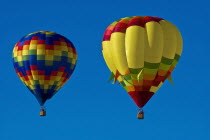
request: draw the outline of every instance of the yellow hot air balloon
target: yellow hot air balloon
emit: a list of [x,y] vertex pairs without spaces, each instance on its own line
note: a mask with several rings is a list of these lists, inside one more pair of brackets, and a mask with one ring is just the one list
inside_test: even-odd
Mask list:
[[111,72],[112,72],[111,79],[114,78],[114,81],[118,80],[119,82],[124,88],[132,98],[141,111],[138,114],[138,118],[143,119],[143,113],[142,109],[144,106],[154,94],[162,85],[166,79],[169,79],[172,83],[171,74],[175,67],[181,55],[182,51],[182,38],[180,33],[178,29],[171,23],[161,18],[156,17],[144,16],[146,17],[138,16],[132,17],[127,17],[116,21],[109,25],[105,32],[103,37],[102,48],[102,52],[106,63]]

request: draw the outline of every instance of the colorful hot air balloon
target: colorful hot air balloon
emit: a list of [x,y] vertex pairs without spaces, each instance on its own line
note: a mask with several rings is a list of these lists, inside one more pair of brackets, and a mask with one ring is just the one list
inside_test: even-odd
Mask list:
[[49,99],[64,85],[71,76],[75,68],[77,57],[76,49],[70,40],[63,36],[54,32],[46,31],[38,31],[25,36],[18,41],[14,47],[13,54],[13,62],[15,70],[17,74],[21,80],[23,82],[36,98],[42,107],[40,114],[40,116],[45,116],[46,112],[43,105]]
[[[110,79],[118,80],[119,82],[128,93],[140,109],[141,110],[158,89],[159,89],[166,79],[169,79],[172,83],[171,74],[175,67],[179,59],[182,52],[182,38],[180,33],[178,29],[171,23],[161,18],[156,17],[144,16],[146,17],[138,16],[134,16],[132,17],[127,17],[116,21],[109,25],[104,34],[103,38],[102,47],[102,51],[105,61],[109,68],[112,73]],[[140,111],[138,115],[139,118],[143,118],[143,111]]]

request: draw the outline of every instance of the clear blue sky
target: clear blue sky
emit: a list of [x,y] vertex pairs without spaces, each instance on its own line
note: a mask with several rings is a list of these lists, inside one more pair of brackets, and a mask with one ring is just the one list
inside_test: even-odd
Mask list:
[[[209,38],[210,26],[210,21],[209,2],[206,0],[192,1],[176,0],[164,0],[160,1],[154,0],[143,1],[139,0],[105,0],[107,1],[93,0],[82,1],[76,0],[38,0],[34,1],[24,0],[2,0],[0,3],[0,29],[1,33],[0,46],[1,51],[0,56],[1,75],[0,82],[0,140],[135,140],[139,139],[144,140],[210,140],[210,94],[209,90],[210,68],[209,56],[210,48]],[[182,34],[184,42],[184,48],[182,57],[173,74],[174,81],[175,85],[173,86],[167,81],[158,91],[144,108],[145,112],[145,120],[136,120],[137,107],[122,87],[107,82],[110,73],[103,59],[101,51],[101,43],[103,32],[110,23],[120,18],[134,15],[151,16],[161,17],[175,24],[180,30]],[[67,37],[74,43],[78,53],[78,63],[72,77],[56,95],[46,103],[47,111],[47,117],[39,117],[39,104],[33,96],[18,78],[13,68],[11,56],[13,47],[18,40],[23,36],[29,33],[41,30],[54,31]]]

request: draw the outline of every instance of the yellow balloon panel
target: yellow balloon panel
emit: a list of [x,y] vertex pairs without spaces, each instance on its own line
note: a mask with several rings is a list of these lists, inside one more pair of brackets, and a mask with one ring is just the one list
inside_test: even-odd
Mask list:
[[105,41],[102,43],[103,49],[102,54],[103,52],[103,56],[105,59],[105,61],[108,67],[111,71],[111,73],[112,71],[115,75],[116,69],[115,65],[113,61],[112,54],[111,50],[110,41]]
[[164,42],[163,46],[164,45],[163,49],[162,56],[167,58],[170,59],[174,59],[175,54],[177,46],[176,28],[174,25],[164,20],[162,20],[161,22],[160,20],[160,25],[161,25],[163,32]]
[[144,55],[145,41],[147,38],[145,33],[145,29],[143,27],[137,26],[131,26],[126,29],[125,43],[126,56],[127,60],[129,69],[130,68],[143,68],[144,66]]
[[177,29],[176,33],[177,39],[177,45],[176,54],[178,54],[179,56],[183,53],[182,52],[183,47],[181,46],[183,46],[182,37],[178,29]]
[[127,58],[126,59],[125,44],[125,35],[124,33],[116,32],[114,33],[112,33],[111,38],[111,43],[110,41],[111,47],[110,45],[111,50],[114,63],[117,69],[120,73],[121,75],[125,75],[128,69]]
[[156,22],[153,21],[151,22],[146,23],[145,27],[147,34],[148,45],[145,45],[145,49],[144,53],[145,57],[144,56],[144,61],[151,63],[160,63],[162,55],[163,47],[163,32],[160,24]]

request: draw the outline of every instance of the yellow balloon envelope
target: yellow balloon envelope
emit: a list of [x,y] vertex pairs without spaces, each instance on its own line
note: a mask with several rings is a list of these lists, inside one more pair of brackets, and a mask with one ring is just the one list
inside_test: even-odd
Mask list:
[[102,52],[106,63],[111,72],[114,79],[119,81],[119,82],[124,88],[132,98],[138,107],[141,108],[145,105],[158,89],[159,89],[166,79],[172,81],[171,74],[175,67],[181,55],[182,51],[182,38],[180,33],[178,29],[171,23],[161,18],[156,17],[144,16],[146,17],[138,16],[132,17],[126,17],[112,23],[106,30],[103,37],[102,48]]

